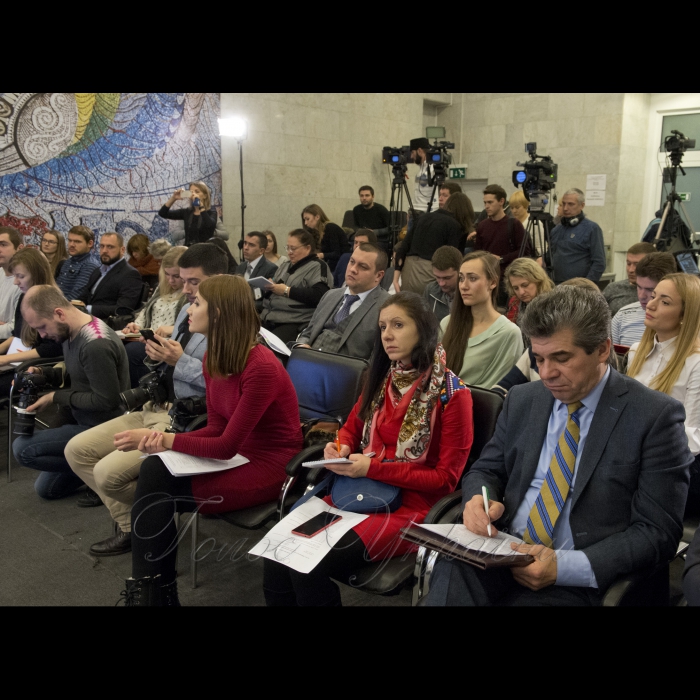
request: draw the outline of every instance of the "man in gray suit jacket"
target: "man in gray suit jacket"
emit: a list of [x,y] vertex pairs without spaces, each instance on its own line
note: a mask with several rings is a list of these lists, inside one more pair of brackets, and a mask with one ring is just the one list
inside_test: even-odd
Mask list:
[[[243,276],[247,280],[257,277],[263,277],[267,279],[271,279],[277,270],[277,265],[267,260],[263,254],[268,243],[266,236],[260,232],[255,231],[246,234],[243,247],[243,261],[236,269],[235,274]],[[259,314],[262,311],[263,305],[262,293],[260,288],[252,288],[256,307]]]
[[322,298],[309,324],[301,333],[294,345],[361,358],[369,359],[373,348],[380,308],[389,295],[380,285],[387,262],[386,252],[370,243],[362,243],[353,251],[345,275],[345,287],[328,291]]
[[[542,380],[515,387],[508,393],[494,436],[463,480],[463,522],[468,529],[488,539],[489,521],[494,537],[500,529],[526,541],[510,547],[534,558],[526,566],[481,569],[440,558],[432,578],[426,605],[597,605],[616,578],[640,572],[650,572],[670,561],[680,540],[692,458],[684,431],[685,412],[680,402],[617,373],[606,364],[610,348],[610,315],[604,297],[595,291],[572,287],[560,287],[530,303],[521,322],[523,333],[530,337]],[[486,485],[490,498],[487,515],[481,488]]]

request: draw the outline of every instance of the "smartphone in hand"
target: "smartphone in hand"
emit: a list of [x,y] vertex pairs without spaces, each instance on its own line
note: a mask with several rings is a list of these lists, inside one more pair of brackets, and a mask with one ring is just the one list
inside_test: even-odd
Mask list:
[[151,340],[157,344],[162,346],[162,344],[158,338],[155,335],[153,330],[149,328],[140,329],[140,335],[147,340]]

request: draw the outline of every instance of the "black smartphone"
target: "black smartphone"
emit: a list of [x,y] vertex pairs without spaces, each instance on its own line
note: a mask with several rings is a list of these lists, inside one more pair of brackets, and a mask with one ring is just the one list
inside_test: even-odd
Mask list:
[[334,523],[342,519],[342,516],[328,512],[322,512],[296,527],[292,532],[292,534],[307,538],[311,538],[318,534],[329,527]]
[[141,336],[147,340],[151,340],[159,345],[163,345],[162,344],[155,335],[153,330],[149,328],[140,329]]

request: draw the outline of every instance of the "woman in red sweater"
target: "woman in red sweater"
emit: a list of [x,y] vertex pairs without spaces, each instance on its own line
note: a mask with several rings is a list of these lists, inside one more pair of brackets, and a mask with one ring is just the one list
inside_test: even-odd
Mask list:
[[132,578],[127,580],[125,595],[127,604],[178,605],[175,571],[178,538],[172,514],[196,510],[203,513],[215,513],[241,509],[275,500],[285,478],[285,465],[303,448],[297,397],[289,376],[270,350],[257,343],[259,320],[247,282],[240,276],[220,275],[201,282],[194,302],[188,310],[190,331],[207,335],[208,349],[203,365],[206,387],[208,425],[203,429],[183,434],[156,432],[142,439],[139,450],[152,454],[170,449],[199,457],[227,460],[239,453],[250,461],[234,469],[189,477],[173,477],[158,456],[145,459],[140,472],[132,513]]
[[[268,559],[264,561],[264,592],[267,605],[336,606],[341,604],[339,589],[330,578],[343,579],[369,562],[399,556],[413,547],[400,538],[400,529],[412,521],[420,523],[438,500],[454,490],[466,464],[473,439],[472,399],[468,388],[446,367],[444,349],[437,343],[438,323],[422,297],[412,292],[401,292],[389,298],[381,308],[371,367],[363,393],[340,432],[340,456],[333,442],[326,445],[324,459],[347,457],[353,463],[326,465],[330,471],[353,478],[366,477],[401,488],[402,502],[396,511],[373,514],[341,538],[328,555],[307,575]],[[331,497],[327,495],[326,502],[333,506]]]

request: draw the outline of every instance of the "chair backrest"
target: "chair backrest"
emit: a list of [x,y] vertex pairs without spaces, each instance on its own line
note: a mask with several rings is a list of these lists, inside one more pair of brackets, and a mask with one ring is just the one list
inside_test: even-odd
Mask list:
[[317,418],[324,420],[335,420],[339,418],[344,422],[355,404],[361,392],[363,375],[369,364],[363,359],[304,348],[294,348],[288,360],[286,368],[298,396],[300,416],[302,421]]
[[496,423],[502,409],[503,399],[499,393],[479,387],[468,385],[472,395],[473,406],[474,438],[466,469],[467,470],[476,462],[485,446],[491,439],[495,431]]
[[354,223],[354,218],[352,210],[347,210],[344,215],[342,224],[342,228],[351,228],[355,231],[357,228]]

